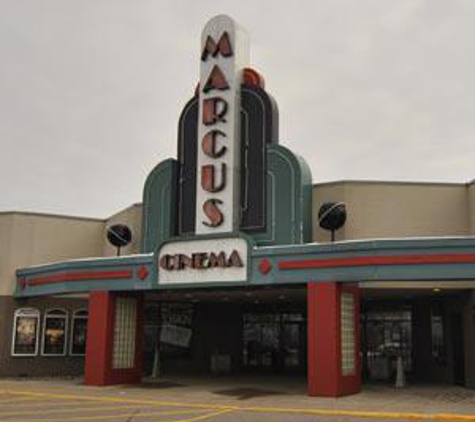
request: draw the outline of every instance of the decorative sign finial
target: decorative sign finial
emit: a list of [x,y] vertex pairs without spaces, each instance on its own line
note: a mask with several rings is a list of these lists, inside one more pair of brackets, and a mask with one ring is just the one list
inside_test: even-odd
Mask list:
[[225,15],[220,15],[211,19],[204,28],[201,39],[201,54],[198,127],[198,141],[196,197],[196,234],[232,232],[239,227],[240,215],[240,103],[240,92],[244,68],[249,65],[249,39],[245,31],[238,26],[231,18]]

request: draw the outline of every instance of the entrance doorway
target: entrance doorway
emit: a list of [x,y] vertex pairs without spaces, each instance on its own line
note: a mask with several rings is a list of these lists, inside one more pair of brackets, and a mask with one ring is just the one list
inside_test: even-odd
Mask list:
[[433,383],[442,384],[451,383],[465,387],[467,380],[466,376],[465,357],[468,349],[465,340],[466,330],[464,326],[465,314],[469,304],[467,291],[463,289],[422,288],[398,289],[368,289],[363,292],[361,319],[361,343],[363,378],[366,382],[377,381],[395,383],[398,357],[402,358],[405,375],[408,383]]
[[300,312],[293,313],[243,313],[243,342],[242,365],[245,370],[264,372],[293,373],[304,373],[306,369],[306,320],[304,314]]
[[402,358],[404,369],[406,373],[411,373],[413,362],[412,355],[413,351],[412,332],[412,307],[398,304],[390,306],[367,306],[362,316],[362,326],[363,368],[363,372],[365,380],[378,381],[392,381],[395,377],[398,356]]
[[154,293],[147,298],[146,307],[144,361],[147,374],[152,374],[159,363],[159,373],[166,376],[184,374],[196,375],[259,374],[265,375],[270,374],[305,375],[307,364],[306,288],[291,288],[269,289],[265,288],[240,290],[172,292]]

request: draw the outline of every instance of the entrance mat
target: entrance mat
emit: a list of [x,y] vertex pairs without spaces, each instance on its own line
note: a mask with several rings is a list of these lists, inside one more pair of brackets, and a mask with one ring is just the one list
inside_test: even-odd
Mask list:
[[221,390],[213,391],[214,394],[227,396],[236,398],[239,400],[245,400],[254,398],[259,397],[271,396],[276,395],[284,395],[285,393],[283,392],[267,390],[260,389],[249,387],[240,387],[242,388],[237,388]]

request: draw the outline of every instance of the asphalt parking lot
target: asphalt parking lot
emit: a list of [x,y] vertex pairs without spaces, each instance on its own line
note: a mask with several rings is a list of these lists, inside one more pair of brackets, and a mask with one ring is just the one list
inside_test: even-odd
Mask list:
[[213,422],[252,422],[256,421],[299,422],[345,422],[406,420],[475,421],[475,391],[453,388],[415,388],[402,392],[392,389],[367,391],[359,395],[341,399],[317,399],[304,396],[300,390],[292,389],[292,385],[284,392],[272,387],[273,383],[248,386],[242,380],[238,382],[225,380],[213,381],[164,382],[139,386],[87,387],[77,380],[22,381],[18,380],[0,380],[0,421],[25,422],[63,421],[174,422],[208,421]]

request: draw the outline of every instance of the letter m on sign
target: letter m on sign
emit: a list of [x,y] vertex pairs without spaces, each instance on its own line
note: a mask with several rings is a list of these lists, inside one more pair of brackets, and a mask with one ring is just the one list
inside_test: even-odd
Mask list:
[[216,57],[219,53],[224,57],[230,57],[233,53],[228,33],[224,31],[219,40],[217,44],[214,39],[210,36],[207,37],[203,51],[201,57],[201,61],[207,61],[209,55]]

